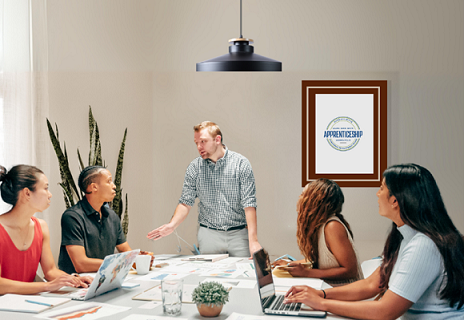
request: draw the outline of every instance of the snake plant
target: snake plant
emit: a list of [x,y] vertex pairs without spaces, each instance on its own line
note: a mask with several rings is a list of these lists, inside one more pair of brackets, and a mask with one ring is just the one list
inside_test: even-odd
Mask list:
[[[56,134],[47,118],[47,125],[50,138],[58,160],[61,179],[60,185],[63,192],[66,209],[76,204],[85,195],[77,188],[69,166],[68,158],[65,141],[62,150],[59,139],[59,132],[57,124],[55,122]],[[116,188],[116,195],[113,200],[109,205],[116,213],[122,221],[123,232],[127,236],[129,220],[128,215],[128,202],[127,193],[125,196],[125,206],[123,206],[121,185],[126,136],[127,136],[127,129],[126,127],[119,152],[114,181]],[[92,114],[91,108],[89,105],[89,125],[90,147],[88,162],[89,166],[97,165],[107,167],[102,158],[100,137],[98,125]],[[80,172],[85,168],[79,149],[77,149],[77,153]],[[124,216],[122,216],[123,212],[124,207]]]

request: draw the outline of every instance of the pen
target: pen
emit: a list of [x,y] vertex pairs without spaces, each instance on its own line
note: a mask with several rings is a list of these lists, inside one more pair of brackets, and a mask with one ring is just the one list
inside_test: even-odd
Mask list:
[[36,304],[45,306],[49,306],[50,307],[54,305],[51,304],[42,302],[31,300],[25,300],[26,302]]

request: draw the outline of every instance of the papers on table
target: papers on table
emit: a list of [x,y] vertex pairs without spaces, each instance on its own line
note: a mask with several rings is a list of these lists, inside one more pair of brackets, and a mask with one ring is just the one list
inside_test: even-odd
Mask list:
[[155,262],[157,260],[166,260],[176,258],[182,256],[178,254],[162,254],[160,255],[155,255],[155,260],[154,258]]
[[[234,312],[225,320],[263,320],[268,317],[266,316],[259,316],[242,314]],[[273,317],[274,320],[275,318],[275,316],[271,316]],[[271,318],[270,316],[269,318]]]
[[140,309],[153,309],[157,307],[162,305],[162,302],[158,301],[151,301],[149,302],[144,304],[138,307]]
[[244,277],[255,278],[256,280],[256,275],[254,266],[253,262],[239,262],[241,263],[237,263],[236,266],[237,270],[239,270],[243,271],[243,275]]
[[53,311],[47,312],[36,316],[37,318],[41,318],[54,320],[59,319],[64,319],[83,318],[87,320],[93,320],[109,316],[126,311],[132,308],[128,307],[124,307],[108,304],[93,302],[83,302],[83,303],[70,307]]
[[235,278],[239,276],[243,273],[241,270],[231,269],[214,269],[200,274],[200,276],[213,277],[220,277],[231,278]]
[[174,280],[175,279],[180,279],[188,276],[190,274],[186,273],[179,273],[159,272],[149,272],[148,274],[134,279],[132,280],[151,281],[160,281],[164,279]]
[[[162,299],[161,289],[161,285],[157,285],[157,286],[151,288],[133,297],[132,299],[135,300],[151,301],[152,300],[157,301],[161,301]],[[182,298],[182,302],[185,303],[193,303],[192,299],[192,295],[193,291],[197,286],[198,285],[184,284],[183,287]]]
[[122,288],[130,289],[133,288],[140,286],[140,283],[129,282],[125,281],[124,283],[123,281]]
[[222,284],[226,289],[231,288],[236,288],[253,289],[256,285],[256,280],[247,280],[237,279],[231,280],[233,279],[219,278],[207,278],[203,280],[202,279],[201,283],[206,282],[218,282]]
[[[122,319],[123,320],[171,320],[173,319],[172,317],[164,316],[154,316],[142,314],[132,314]],[[177,320],[187,320],[187,318],[176,318],[178,317],[174,318]]]
[[183,261],[207,261],[214,262],[225,259],[229,257],[229,254],[206,254],[202,255],[195,255],[186,257],[181,259]]
[[53,307],[67,302],[71,300],[67,298],[54,298],[44,297],[36,295],[26,295],[6,294],[0,297],[0,311],[24,312],[27,313],[37,313],[42,312]]

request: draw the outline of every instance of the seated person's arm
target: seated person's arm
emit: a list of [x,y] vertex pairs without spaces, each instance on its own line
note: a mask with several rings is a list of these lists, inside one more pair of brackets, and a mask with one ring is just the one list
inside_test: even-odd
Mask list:
[[77,273],[96,272],[104,261],[102,259],[88,258],[86,255],[85,249],[83,246],[75,245],[66,245],[66,249],[71,260]]
[[[383,320],[392,319],[396,319],[406,312],[414,303],[388,290],[380,301],[354,301],[332,300],[329,296],[329,292],[340,288],[328,289],[326,299],[323,299],[322,292],[306,286],[292,287],[286,295],[285,303],[301,302],[317,310],[322,310],[346,317],[358,319],[379,319]],[[360,285],[359,282],[354,283]]]
[[[90,283],[92,279],[85,277],[80,278],[72,276],[56,268],[56,266],[50,248],[50,239],[48,226],[43,220],[39,219],[41,226],[43,235],[42,252],[40,262],[45,278],[50,282],[26,282],[10,280],[2,277],[1,268],[0,264],[0,294],[2,295],[7,293],[20,294],[33,294],[46,291],[51,291],[56,290],[64,286],[70,286],[77,287],[81,286],[86,287],[86,283]],[[24,262],[26,265],[27,261]]]
[[132,250],[127,241],[123,243],[116,246],[117,250],[120,252],[125,252],[130,251]]
[[[327,289],[325,290],[326,294],[326,299],[331,299],[349,301],[355,301],[369,299],[374,297],[380,293],[380,266],[367,278],[345,285],[338,287]],[[321,297],[323,297],[323,294],[321,290]]]
[[[92,282],[92,277],[76,277],[72,276],[57,268],[51,251],[50,244],[50,236],[48,226],[45,221],[39,219],[41,226],[43,235],[42,252],[40,261],[42,269],[44,276],[47,281],[52,282],[58,280],[59,284],[64,280],[68,280],[72,282],[72,286],[81,287],[85,287]],[[57,288],[65,285],[61,284]],[[70,286],[67,283],[66,286]],[[55,290],[54,288],[49,290]]]
[[7,293],[14,294],[34,294],[47,291],[51,291],[56,290],[64,286],[72,286],[76,287],[80,285],[81,281],[76,277],[69,275],[65,274],[57,278],[50,282],[25,282],[12,280],[1,277],[1,265],[0,268],[0,295],[7,294]]
[[324,232],[327,246],[337,260],[340,267],[325,269],[311,269],[302,267],[295,263],[295,267],[288,269],[289,273],[295,276],[339,280],[347,279],[356,277],[358,270],[358,264],[356,255],[352,245],[348,237],[348,234],[344,226],[339,221],[330,221],[325,227]]

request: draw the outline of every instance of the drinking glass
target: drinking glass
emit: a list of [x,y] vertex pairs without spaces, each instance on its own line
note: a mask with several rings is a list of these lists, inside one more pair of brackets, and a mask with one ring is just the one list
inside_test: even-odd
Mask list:
[[165,314],[170,315],[179,315],[181,311],[182,301],[183,283],[183,279],[177,279],[173,280],[162,280],[161,283],[162,296],[163,310]]

